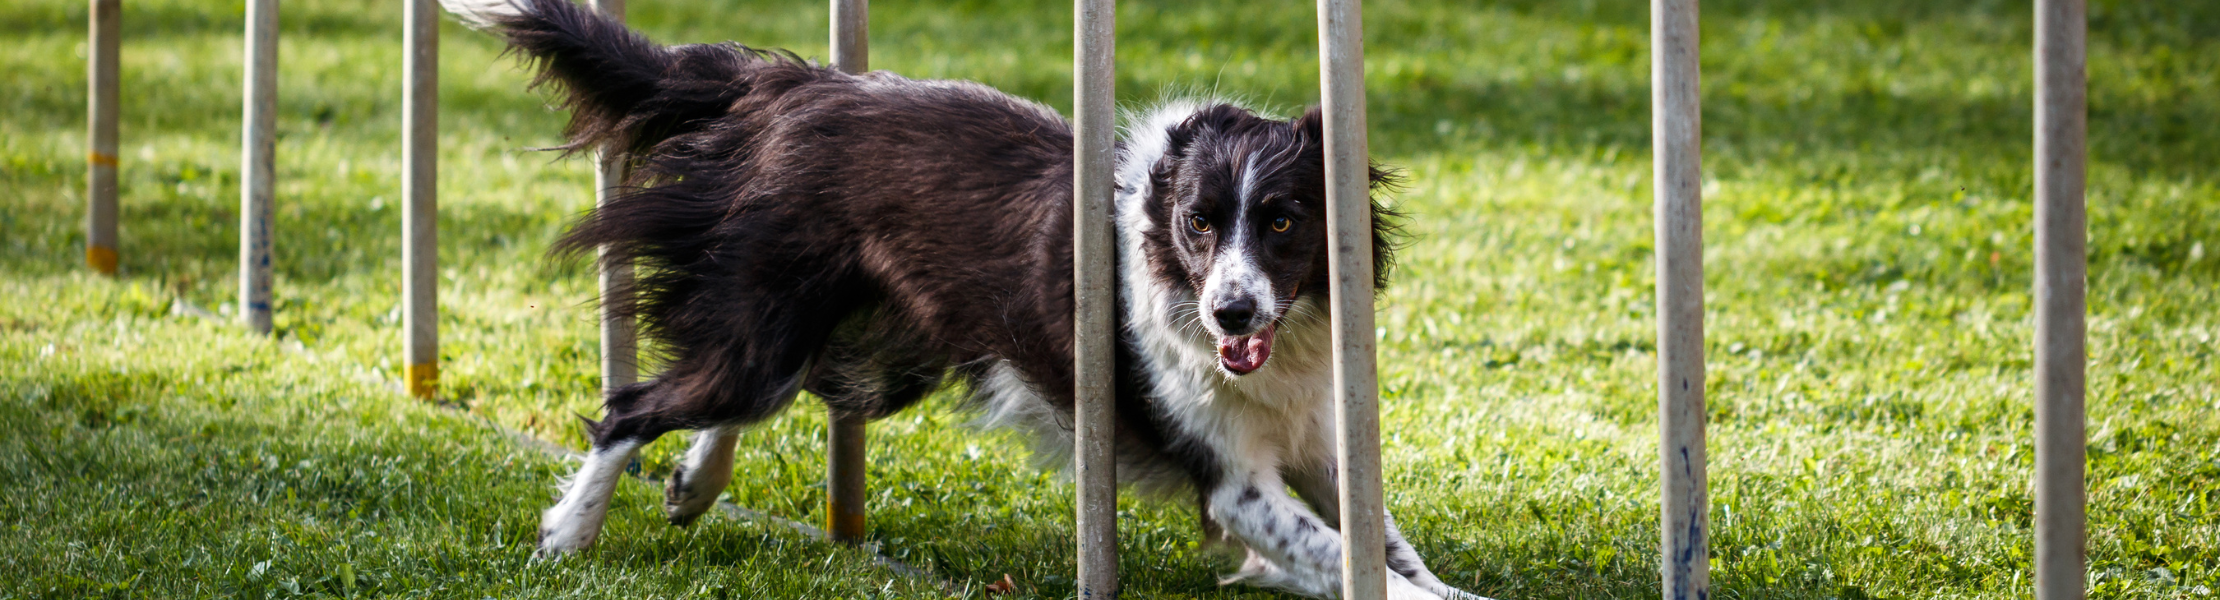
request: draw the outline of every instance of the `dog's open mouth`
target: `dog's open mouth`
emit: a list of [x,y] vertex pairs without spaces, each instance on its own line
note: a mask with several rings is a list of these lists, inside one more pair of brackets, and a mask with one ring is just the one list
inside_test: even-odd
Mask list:
[[1228,371],[1236,375],[1246,375],[1262,367],[1270,356],[1277,323],[1266,324],[1261,330],[1247,336],[1226,336],[1218,339],[1218,353],[1221,366]]

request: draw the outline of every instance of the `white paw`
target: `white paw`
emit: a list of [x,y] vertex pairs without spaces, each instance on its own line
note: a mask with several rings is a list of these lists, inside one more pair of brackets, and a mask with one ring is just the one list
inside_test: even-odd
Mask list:
[[1468,592],[1444,585],[1437,584],[1436,586],[1428,586],[1427,589],[1431,592],[1446,600],[1491,600],[1491,599]]
[[1245,583],[1262,587],[1287,588],[1293,583],[1293,579],[1284,570],[1261,555],[1244,547],[1247,554],[1243,563],[1236,572],[1223,577],[1219,581],[1220,586],[1238,583]]
[[1441,596],[1411,584],[1400,576],[1391,572],[1388,577],[1387,588],[1385,597],[1391,600],[1443,600]]
[[1305,596],[1332,596],[1339,593],[1338,583],[1324,573],[1312,573],[1307,576],[1290,571],[1253,550],[1243,547],[1247,554],[1242,566],[1234,573],[1219,580],[1220,585],[1239,583],[1265,588],[1282,590]]
[[1451,587],[1442,582],[1431,574],[1422,571],[1419,577],[1412,579],[1411,582],[1418,587],[1447,600],[1491,600],[1487,598]]
[[597,538],[602,525],[602,513],[589,507],[573,507],[566,503],[559,503],[544,513],[540,534],[539,547],[534,556],[540,558],[553,558],[579,551],[591,546]]

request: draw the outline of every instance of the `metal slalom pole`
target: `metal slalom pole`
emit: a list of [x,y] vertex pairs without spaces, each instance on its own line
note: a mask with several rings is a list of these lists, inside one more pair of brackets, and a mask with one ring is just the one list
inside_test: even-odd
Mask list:
[[275,0],[248,0],[246,13],[245,84],[242,142],[242,175],[240,298],[241,320],[254,332],[267,334],[272,331],[271,293],[271,222],[274,199],[274,163],[276,84],[279,2]]
[[[866,458],[867,424],[861,415],[844,415],[837,412],[830,414],[827,439],[827,530],[834,541],[853,543],[861,540],[865,533],[865,500],[867,495]],[[868,0],[831,0],[831,59],[834,67],[848,73],[857,74],[868,71]]]
[[[604,265],[600,275],[600,297],[604,308],[600,334],[601,342],[603,389],[610,390],[637,382],[636,324],[632,318],[616,316],[628,311],[610,311],[611,306],[629,306],[633,300],[630,296],[634,274],[632,265]],[[595,172],[595,194],[597,206],[605,206],[611,199],[611,190],[623,182],[625,175],[625,163],[614,149],[604,148],[599,155]],[[611,18],[622,21],[625,13],[625,0],[591,0],[590,5]]]
[[1118,590],[1114,386],[1115,318],[1114,230],[1110,218],[1113,199],[1115,0],[1076,0],[1074,85],[1076,118],[1074,187],[1075,379],[1074,422],[1078,598],[1084,599],[1114,598]]
[[1702,243],[1699,34],[1697,0],[1652,0],[1652,89],[1660,424],[1661,440],[1661,561],[1663,597],[1672,599],[1705,598],[1709,595],[1705,385]]
[[91,0],[87,63],[88,67],[88,117],[87,244],[85,251],[87,264],[100,274],[114,275],[118,268],[118,134],[120,70],[119,65],[121,0]]
[[2079,600],[2085,595],[2086,353],[2086,7],[2085,0],[2036,0],[2035,5],[2035,267],[2035,542],[2034,572],[2036,600]]
[[438,9],[434,0],[405,0],[402,115],[403,129],[403,214],[402,218],[403,326],[405,341],[405,382],[410,395],[428,400],[436,396],[438,376],[438,280],[437,215],[438,69]]
[[1327,199],[1335,401],[1338,407],[1337,432],[1338,480],[1342,542],[1342,597],[1351,600],[1371,600],[1385,597],[1385,540],[1373,303],[1375,274],[1363,62],[1361,0],[1318,0],[1326,163]]

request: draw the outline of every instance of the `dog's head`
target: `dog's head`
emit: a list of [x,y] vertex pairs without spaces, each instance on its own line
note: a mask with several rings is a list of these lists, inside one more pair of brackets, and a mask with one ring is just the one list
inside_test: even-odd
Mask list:
[[[1162,127],[1162,154],[1147,166],[1148,188],[1154,193],[1140,207],[1150,223],[1142,247],[1157,285],[1186,286],[1195,300],[1193,319],[1216,343],[1220,369],[1235,377],[1260,369],[1269,357],[1278,327],[1306,294],[1326,298],[1329,268],[1325,197],[1323,116],[1316,108],[1293,120],[1271,120],[1229,104],[1202,107],[1181,120],[1142,125]],[[1384,285],[1391,257],[1388,236],[1393,215],[1373,203],[1375,286]],[[1395,175],[1374,167],[1369,173],[1374,189],[1391,184]]]

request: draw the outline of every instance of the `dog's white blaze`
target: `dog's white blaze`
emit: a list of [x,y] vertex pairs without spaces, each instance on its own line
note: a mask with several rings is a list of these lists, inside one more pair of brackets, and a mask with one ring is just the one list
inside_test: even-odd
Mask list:
[[1257,151],[1252,151],[1245,159],[1241,174],[1238,180],[1237,191],[1237,199],[1244,204],[1250,201],[1254,190],[1259,164],[1259,157]]
[[1205,279],[1199,316],[1206,328],[1216,336],[1229,335],[1210,314],[1216,308],[1246,297],[1256,304],[1256,316],[1252,318],[1252,323],[1269,323],[1278,317],[1278,307],[1269,276],[1259,267],[1256,254],[1261,245],[1249,228],[1241,225],[1246,219],[1246,208],[1236,203],[1236,211],[1231,221],[1234,225],[1224,228],[1226,237],[1221,244]]
[[579,471],[574,475],[560,501],[543,513],[539,554],[556,555],[582,549],[592,544],[600,532],[616,485],[641,445],[638,441],[626,441],[603,448],[598,448],[586,455]]
[[1297,152],[1299,147],[1291,146],[1268,158],[1260,156],[1259,151],[1253,151],[1246,157],[1237,186],[1237,198],[1244,204],[1254,201],[1255,187],[1260,171],[1289,160],[1292,153]]
[[[1205,279],[1203,308],[1205,316],[1218,307],[1246,297],[1257,305],[1257,315],[1250,322],[1268,323],[1277,316],[1269,279],[1258,266],[1255,254],[1258,250],[1255,237],[1247,226],[1247,213],[1258,170],[1258,154],[1252,150],[1244,159],[1237,185],[1236,201],[1231,204],[1233,212],[1223,232],[1224,236],[1210,270]],[[1204,322],[1210,330],[1220,336],[1229,335],[1214,318],[1204,318]]]

